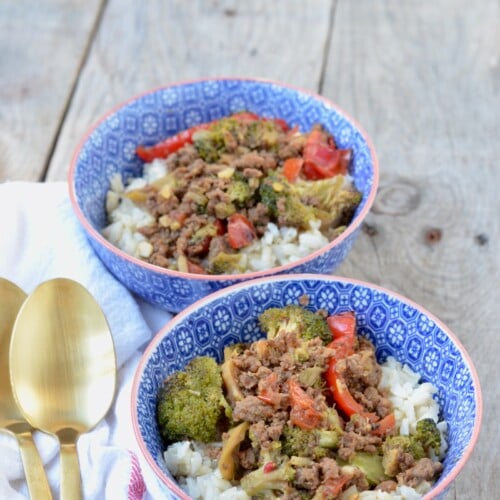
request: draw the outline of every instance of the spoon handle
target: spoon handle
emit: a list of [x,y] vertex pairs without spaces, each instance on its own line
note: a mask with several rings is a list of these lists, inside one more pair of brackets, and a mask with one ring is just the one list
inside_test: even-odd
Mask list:
[[29,492],[31,500],[51,500],[52,496],[41,458],[33,440],[31,431],[16,432],[16,435],[20,448],[21,457],[25,472]]
[[76,443],[61,443],[60,453],[61,493],[61,500],[80,500],[82,497],[80,470],[78,457]]

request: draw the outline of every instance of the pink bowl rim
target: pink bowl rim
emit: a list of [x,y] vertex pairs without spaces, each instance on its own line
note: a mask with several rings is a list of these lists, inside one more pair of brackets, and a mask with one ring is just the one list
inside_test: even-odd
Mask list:
[[407,304],[424,314],[443,330],[459,350],[470,370],[475,389],[476,417],[472,435],[465,451],[445,480],[423,496],[421,500],[430,500],[443,493],[451,485],[470,458],[477,442],[481,429],[483,417],[483,402],[482,391],[478,375],[472,359],[462,343],[458,338],[439,318],[422,306],[403,295],[378,285],[364,281],[334,275],[316,274],[287,274],[266,277],[232,285],[212,293],[200,299],[170,319],[153,337],[141,356],[133,378],[131,392],[131,411],[133,431],[141,453],[158,478],[172,491],[184,500],[191,500],[189,496],[174,482],[169,479],[158,466],[147,449],[142,439],[136,414],[138,390],[145,366],[151,354],[162,340],[174,326],[199,308],[219,298],[236,292],[243,289],[264,283],[270,283],[278,281],[327,281],[338,282],[362,286],[383,293]]
[[[120,258],[140,267],[158,274],[174,278],[181,278],[205,282],[234,281],[248,280],[262,277],[277,273],[282,273],[313,260],[328,251],[338,246],[359,228],[369,212],[374,202],[379,183],[379,165],[377,156],[371,139],[357,121],[332,101],[312,91],[270,79],[260,78],[226,77],[209,77],[178,82],[156,87],[136,95],[118,104],[99,118],[86,132],[74,151],[67,177],[70,202],[77,218],[92,239]],[[168,269],[148,263],[128,254],[109,242],[102,234],[93,227],[84,215],[77,201],[74,179],[78,158],[83,147],[93,132],[108,118],[126,106],[148,95],[171,88],[192,84],[217,81],[228,81],[251,82],[273,85],[306,95],[323,102],[328,107],[332,109],[351,123],[359,132],[368,146],[373,167],[373,181],[369,195],[363,208],[340,235],[323,247],[295,261],[265,270],[234,274],[208,275],[188,273]]]

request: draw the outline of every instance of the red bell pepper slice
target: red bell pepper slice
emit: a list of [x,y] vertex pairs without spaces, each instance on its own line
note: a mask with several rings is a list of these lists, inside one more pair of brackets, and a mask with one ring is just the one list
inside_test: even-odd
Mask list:
[[339,174],[343,175],[347,174],[347,169],[352,154],[350,150],[343,150],[337,149],[332,139],[327,137],[325,133],[318,129],[313,129],[309,134],[303,151],[304,162],[303,173],[310,180],[315,180],[333,177]]
[[255,228],[252,223],[248,218],[241,214],[236,213],[230,216],[227,221],[228,242],[233,249],[239,249],[248,246],[257,236]]
[[297,157],[293,157],[285,160],[283,167],[283,173],[287,180],[291,183],[295,182],[299,176],[304,162],[303,158]]
[[350,417],[355,414],[359,414],[363,416],[373,423],[379,420],[379,418],[376,414],[368,412],[366,410],[361,404],[356,401],[350,392],[342,376],[337,371],[334,364],[330,364],[326,372],[325,376],[329,387],[332,392],[336,405],[346,416]]
[[188,273],[199,274],[207,274],[207,272],[203,267],[198,264],[193,262],[188,259],[187,260],[187,265]]
[[354,312],[350,311],[346,311],[338,314],[327,317],[327,323],[334,340],[345,339],[351,342],[354,346],[356,338],[356,320]]
[[323,422],[323,414],[317,410],[314,405],[314,401],[300,386],[294,379],[288,379],[288,389],[291,405],[290,418],[291,424],[306,430],[311,430],[318,427]]
[[338,372],[336,368],[337,363],[340,359],[344,359],[354,353],[354,349],[356,341],[356,319],[352,310],[327,317],[327,323],[334,339],[327,347],[335,350],[335,353],[329,362],[325,377],[334,399],[337,406],[343,413],[349,417],[355,414],[361,414],[367,418],[372,422],[379,420],[378,416],[372,413],[367,412],[365,408],[353,398],[342,376]]
[[169,155],[175,152],[185,145],[193,142],[193,136],[197,131],[207,129],[211,123],[204,123],[192,127],[186,130],[180,132],[150,147],[146,147],[141,145],[136,148],[136,153],[144,162],[150,162],[158,158],[165,158]]
[[395,413],[390,413],[375,424],[373,429],[371,432],[372,435],[381,436],[385,436],[391,433],[395,430],[396,424]]

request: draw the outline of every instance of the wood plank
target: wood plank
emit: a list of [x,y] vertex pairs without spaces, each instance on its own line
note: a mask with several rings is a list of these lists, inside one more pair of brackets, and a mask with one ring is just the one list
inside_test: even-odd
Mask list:
[[47,0],[40,2],[25,0],[3,0],[0,4],[0,127],[0,180],[38,180],[42,178],[75,80],[94,23],[99,11],[101,0],[74,0],[70,3],[63,0]]
[[500,127],[500,6],[496,0],[485,0],[470,7],[470,2],[463,0],[435,0],[431,2],[404,2],[389,0],[383,2],[338,0],[333,35],[323,89],[323,93],[338,103],[361,123],[372,137],[380,159],[381,181],[377,200],[354,250],[337,273],[377,283],[399,292],[421,304],[439,317],[454,331],[470,353],[482,383],[485,410],[481,437],[472,457],[455,484],[449,496],[460,499],[497,497],[500,490],[500,477],[491,471],[500,460],[500,437],[497,418],[500,398],[500,371],[497,335],[500,313],[497,302],[500,264],[498,215],[500,211],[499,178],[495,171],[500,153],[498,134]]
[[132,0],[110,0],[108,4],[96,39],[82,73],[50,167],[48,180],[64,179],[74,150],[86,129],[105,112],[128,97],[155,87],[175,82],[209,76],[247,76],[264,77],[283,81],[317,91],[321,75],[322,57],[329,31],[331,0],[315,0],[307,3],[300,0],[292,0],[239,2],[235,0],[205,1],[158,0],[139,3]]

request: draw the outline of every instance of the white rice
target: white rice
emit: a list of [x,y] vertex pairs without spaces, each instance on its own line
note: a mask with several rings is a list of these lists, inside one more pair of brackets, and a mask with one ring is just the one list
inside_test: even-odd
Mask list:
[[[437,423],[442,435],[442,446],[439,458],[443,457],[447,448],[446,439],[446,421],[438,422],[439,405],[433,398],[433,394],[437,391],[431,383],[419,383],[420,377],[407,366],[400,363],[393,358],[388,358],[386,362],[382,364],[382,379],[379,387],[387,390],[389,398],[395,406],[396,423],[401,434],[406,434],[414,432],[417,421],[423,418],[431,418]],[[168,468],[177,479],[180,487],[193,499],[215,500],[220,499],[249,500],[250,498],[241,488],[233,486],[222,478],[217,467],[217,461],[206,457],[203,453],[203,447],[196,443],[185,441],[170,445],[164,453],[164,457]],[[379,491],[356,492],[347,490],[340,496],[341,500],[349,500],[353,498],[361,500],[416,500],[420,498],[431,489],[431,484],[423,483],[416,489],[405,486],[399,486],[391,494]]]
[[[102,231],[103,236],[114,245],[130,255],[140,258],[148,257],[152,251],[152,247],[138,230],[142,226],[153,223],[154,219],[148,212],[123,195],[127,192],[145,187],[148,184],[166,175],[167,171],[165,160],[157,159],[152,162],[144,165],[143,177],[131,178],[124,187],[120,175],[116,173],[110,180],[110,189],[107,194],[106,209],[110,223]],[[296,228],[286,227],[279,228],[273,223],[269,223],[266,231],[260,240],[256,240],[249,246],[240,251],[241,256],[240,265],[247,272],[264,270],[290,263],[306,256],[328,244],[329,240],[320,231],[320,221],[311,221],[309,230],[299,232]],[[346,176],[346,183],[352,183],[350,176]]]

